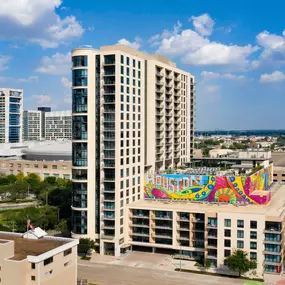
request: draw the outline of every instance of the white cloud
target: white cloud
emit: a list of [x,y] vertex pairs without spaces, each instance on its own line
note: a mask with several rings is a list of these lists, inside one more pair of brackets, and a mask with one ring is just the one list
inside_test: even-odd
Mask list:
[[62,77],[61,79],[61,83],[67,88],[71,88],[72,84],[71,81],[67,78],[66,77]]
[[162,32],[161,34],[153,36],[149,41],[159,47],[155,52],[172,58],[181,57],[181,63],[198,66],[216,65],[225,66],[229,69],[237,71],[238,70],[245,70],[251,66],[251,62],[248,58],[259,49],[259,47],[250,45],[243,46],[233,45],[228,45],[221,43],[211,41],[207,38],[190,29],[180,30],[174,28],[175,32],[169,33]]
[[194,16],[193,16],[188,20],[191,21],[192,21],[194,27],[197,32],[203,36],[208,36],[212,34],[214,25],[215,25],[215,22],[207,13],[196,17]]
[[251,45],[244,46],[230,45],[225,45],[220,43],[212,42],[203,46],[199,49],[194,52],[187,53],[182,60],[184,64],[197,65],[234,65],[238,67],[242,68],[249,65],[249,60],[247,59],[252,53],[256,52],[259,48]]
[[70,53],[66,54],[56,53],[50,57],[46,56],[42,58],[40,66],[36,69],[37,72],[42,73],[56,75],[64,75],[70,73],[71,65],[71,55]]
[[152,46],[156,46],[160,45],[160,43],[163,39],[167,39],[173,36],[176,36],[181,29],[182,27],[182,23],[179,21],[173,26],[173,30],[169,31],[170,30],[166,29],[160,34],[157,34],[151,37],[148,42]]
[[0,54],[0,71],[2,71],[8,68],[7,64],[10,59],[10,57],[8,56],[4,56]]
[[262,74],[260,77],[260,82],[263,83],[271,83],[283,81],[285,80],[285,74],[280,71],[275,71],[270,74]]
[[30,76],[27,78],[20,78],[16,79],[16,82],[21,83],[35,82],[38,81],[38,76]]
[[28,26],[34,23],[44,13],[52,11],[56,8],[61,4],[61,0],[20,0],[22,1],[16,0],[5,0],[0,2],[0,16],[10,18],[16,21],[22,25]]
[[60,18],[55,9],[59,7],[62,1],[60,0],[11,0],[7,1],[0,1],[0,39],[5,40],[23,40],[41,45],[44,48],[54,48],[71,40],[79,37],[83,34],[84,30],[75,17],[71,15],[64,18]]
[[138,37],[136,37],[134,42],[131,42],[124,38],[120,39],[117,44],[120,44],[125,45],[132,48],[137,49],[138,49],[142,46],[141,45],[142,40]]
[[275,34],[271,34],[267,31],[263,31],[256,36],[257,43],[263,48],[263,50],[258,60],[253,61],[253,68],[264,67],[278,67],[284,65],[285,65],[285,31],[282,32],[284,33],[280,36]]
[[35,100],[37,104],[46,104],[51,102],[51,96],[47,95],[33,95],[32,94],[31,99]]
[[204,71],[202,71],[201,74],[201,76],[207,79],[217,79],[222,78],[232,80],[241,80],[245,79],[245,76],[241,75],[237,75],[229,73],[219,73]]

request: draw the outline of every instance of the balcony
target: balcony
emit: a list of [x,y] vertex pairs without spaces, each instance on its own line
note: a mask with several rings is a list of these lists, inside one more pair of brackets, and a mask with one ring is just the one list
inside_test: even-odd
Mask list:
[[152,219],[161,220],[170,220],[171,222],[172,218],[173,217],[166,215],[163,216],[162,214],[161,216],[152,215]]
[[180,84],[176,84],[174,87],[175,90],[179,90],[181,88]]
[[174,85],[170,83],[166,83],[166,87],[168,88],[172,88],[173,86]]
[[217,245],[213,244],[208,244],[207,247],[209,249],[217,249]]
[[277,262],[271,261],[267,261],[266,259],[263,263],[264,265],[268,265],[279,266],[281,265],[281,260],[280,262],[276,261]]
[[172,230],[172,225],[152,225],[151,227],[155,229],[163,229]]
[[152,237],[155,238],[161,238],[168,239],[172,239],[172,235],[167,235],[157,234],[156,233],[152,234]]
[[164,84],[164,82],[160,81],[156,81],[156,84],[160,86],[163,86]]
[[170,80],[174,79],[173,78],[173,76],[169,74],[165,74],[167,75],[165,77]]
[[179,237],[178,235],[177,240],[184,241],[188,241],[191,239],[189,237],[181,236]]
[[149,216],[148,215],[140,214],[131,214],[132,219],[133,218],[148,219],[149,219]]
[[149,237],[149,233],[143,232],[138,233],[140,232],[131,232],[130,230],[129,235],[132,236],[140,236]]
[[208,259],[212,259],[216,260],[217,258],[217,256],[212,255],[208,255],[207,257]]
[[142,224],[134,223],[130,223],[130,226],[133,227],[134,227],[149,228],[149,224]]
[[105,220],[115,220],[115,216],[114,215],[110,216],[112,215],[108,216],[102,216],[102,219]]
[[175,82],[177,82],[181,81],[180,76],[175,76],[174,79]]
[[270,251],[265,249],[263,252],[263,254],[274,255],[280,255],[283,254],[279,251]]
[[212,223],[208,223],[207,226],[208,229],[217,229],[218,225],[217,227],[217,224]]
[[156,71],[156,75],[160,77],[164,76],[164,73],[161,71]]
[[115,65],[115,60],[106,60],[103,62],[103,66],[111,66]]
[[265,229],[264,232],[265,233],[280,234],[282,233],[281,229],[275,228],[267,228],[269,229]]
[[282,244],[282,240],[279,241],[275,240],[276,241],[272,240],[264,240],[263,243],[266,244],[274,244],[278,245]]

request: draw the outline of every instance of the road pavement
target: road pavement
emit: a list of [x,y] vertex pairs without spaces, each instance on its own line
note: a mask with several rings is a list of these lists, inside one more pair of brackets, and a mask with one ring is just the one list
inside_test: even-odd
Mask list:
[[171,285],[216,285],[220,284],[225,285],[243,284],[245,282],[237,279],[235,279],[190,273],[176,272],[143,268],[130,267],[121,265],[101,264],[93,262],[87,262],[80,260],[78,264],[78,277],[87,278],[89,282],[92,282],[99,285]]

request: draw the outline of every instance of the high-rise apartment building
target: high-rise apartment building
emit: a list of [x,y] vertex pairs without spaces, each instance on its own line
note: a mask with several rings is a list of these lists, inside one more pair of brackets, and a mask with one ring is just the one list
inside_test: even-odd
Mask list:
[[42,135],[42,112],[40,111],[24,111],[23,114],[23,136],[24,140],[40,140],[43,138]]
[[51,112],[45,113],[45,138],[46,140],[67,139],[71,139],[72,137],[72,115],[71,111],[53,111],[55,112]]
[[182,165],[189,160],[193,152],[194,124],[194,78],[188,73],[177,68],[174,63],[158,55],[150,55],[122,45],[103,47],[99,50],[91,48],[81,48],[73,50],[72,55],[73,66],[72,71],[73,123],[73,199],[72,203],[73,217],[73,237],[88,237],[99,240],[102,254],[110,250],[116,255],[120,255],[121,246],[124,242],[124,234],[125,206],[129,203],[143,199],[144,176],[145,170],[161,170]]
[[44,139],[45,137],[45,113],[50,112],[51,112],[51,107],[38,107],[38,111],[41,111],[41,115],[42,127],[42,133],[41,135]]
[[0,88],[0,143],[17,143],[22,142],[22,120],[23,98],[23,90],[17,89]]

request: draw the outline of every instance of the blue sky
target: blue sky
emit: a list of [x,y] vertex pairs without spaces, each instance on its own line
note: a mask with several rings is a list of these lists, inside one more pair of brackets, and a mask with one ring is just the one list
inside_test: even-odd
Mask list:
[[284,1],[275,0],[273,6],[264,1],[250,0],[228,1],[224,0],[184,1],[178,0],[174,2],[166,0],[136,2],[132,1],[106,1],[44,0],[0,1],[0,87],[24,88],[24,109],[34,109],[40,105],[52,106],[53,110],[71,109],[70,84],[70,52],[72,48],[87,44],[97,48],[101,46],[122,43],[150,53],[159,53],[174,60],[177,65],[193,74],[196,79],[197,115],[196,119],[197,129],[285,129],[285,114],[283,110],[285,105],[285,25],[283,20],[285,5]]

